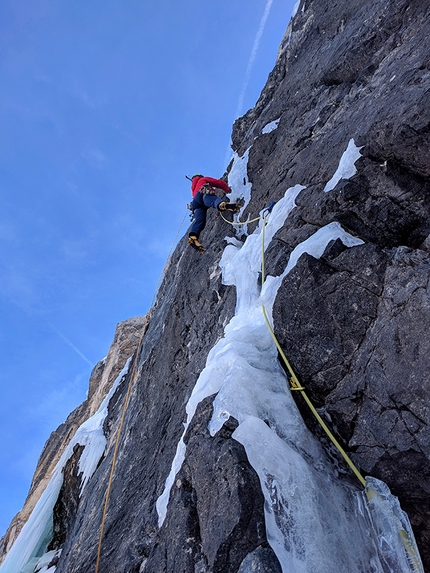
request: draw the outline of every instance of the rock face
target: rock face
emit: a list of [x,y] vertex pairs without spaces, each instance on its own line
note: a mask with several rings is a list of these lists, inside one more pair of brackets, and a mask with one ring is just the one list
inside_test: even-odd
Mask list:
[[29,492],[23,509],[17,514],[0,542],[0,560],[2,561],[23,527],[48,483],[55,467],[66,447],[79,426],[97,410],[111,387],[114,380],[123,367],[128,357],[135,352],[146,317],[135,317],[122,322],[117,325],[113,341],[107,356],[94,367],[89,383],[88,399],[71,413],[65,422],[54,431],[46,443],[39,459]]
[[[248,174],[255,187],[262,185],[268,169],[276,170],[276,190],[298,183],[306,186],[285,228],[279,232],[268,258],[268,273],[279,274],[292,250],[319,228],[333,221],[339,221],[344,229],[366,241],[363,246],[350,249],[331,244],[320,260],[304,254],[293,271],[284,279],[274,309],[276,334],[302,381],[318,405],[324,407],[355,462],[368,474],[385,480],[409,514],[429,568],[430,508],[428,501],[430,474],[428,383],[430,339],[429,332],[429,258],[426,240],[429,234],[430,149],[429,126],[429,57],[424,49],[429,3],[395,1],[391,3],[338,2],[328,10],[324,2],[307,2],[290,25],[286,47],[256,107],[236,123],[233,140],[242,153],[269,119],[282,118],[276,131],[259,137],[251,147]],[[324,193],[325,185],[334,173],[351,137],[363,155],[356,163],[357,175],[339,182],[332,191]],[[297,398],[305,417],[307,411]]]
[[[237,425],[234,420],[227,421],[219,433],[211,439],[207,428],[212,410],[213,396],[202,402],[184,440],[190,453],[176,477],[174,489],[169,502],[169,513],[145,564],[145,570],[150,571],[237,571],[247,556],[255,552],[254,559],[260,566],[272,567],[267,571],[280,572],[279,563],[267,544],[263,508],[263,499],[257,475],[250,467],[242,446],[230,437]],[[219,480],[219,473],[224,478]]]
[[[427,45],[430,29],[430,2],[426,0],[302,0],[280,46],[277,62],[255,107],[234,124],[232,142],[239,157],[249,154],[247,173],[252,186],[251,200],[242,217],[253,216],[296,184],[304,185],[284,226],[278,231],[266,253],[266,272],[277,277],[283,272],[292,252],[323,227],[335,221],[363,244],[348,249],[339,241],[331,241],[320,258],[304,253],[282,282],[273,310],[275,332],[298,377],[317,406],[325,413],[340,440],[362,472],[384,480],[409,514],[426,569],[430,571],[430,436],[429,425],[430,300],[429,283],[430,259],[430,120],[430,62]],[[205,399],[200,405],[184,438],[188,446],[185,460],[174,479],[166,518],[160,527],[155,502],[162,493],[186,419],[185,406],[208,355],[235,311],[235,289],[223,285],[218,264],[225,244],[224,237],[235,232],[213,216],[201,237],[207,249],[204,257],[187,250],[184,237],[173,254],[149,322],[128,376],[112,397],[104,427],[108,443],[103,459],[80,497],[75,495],[80,483],[75,468],[81,452],[78,447],[65,470],[64,484],[55,511],[53,549],[63,547],[56,573],[86,573],[95,567],[101,520],[119,422],[128,385],[131,389],[106,517],[99,572],[186,572],[277,573],[281,568],[266,538],[261,487],[242,446],[231,437],[237,421],[230,418],[213,439],[207,429],[213,399]],[[112,352],[103,366],[97,366],[89,387],[94,406],[84,403],[52,437],[42,456],[32,492],[58,458],[75,425],[95,411],[126,359],[135,349],[144,325],[141,319],[128,323],[122,339],[131,346],[123,354]],[[349,169],[327,188],[345,151],[351,143],[356,150],[355,173]],[[311,430],[320,434],[299,396],[294,397]],[[272,131],[262,129],[275,120],[280,120]],[[350,479],[347,469],[341,470],[340,479]]]

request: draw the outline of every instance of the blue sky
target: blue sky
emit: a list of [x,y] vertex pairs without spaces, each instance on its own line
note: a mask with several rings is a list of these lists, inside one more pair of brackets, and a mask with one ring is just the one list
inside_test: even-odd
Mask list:
[[[0,407],[1,455],[0,472],[0,536],[6,529],[12,517],[23,505],[40,452],[49,435],[85,397],[91,368],[106,355],[118,321],[147,313],[163,266],[185,213],[191,191],[184,175],[198,172],[217,177],[224,173],[233,120],[254,105],[274,64],[277,50],[296,0],[36,0],[3,0],[0,5],[0,380],[2,396]],[[180,235],[187,230],[188,216]]]

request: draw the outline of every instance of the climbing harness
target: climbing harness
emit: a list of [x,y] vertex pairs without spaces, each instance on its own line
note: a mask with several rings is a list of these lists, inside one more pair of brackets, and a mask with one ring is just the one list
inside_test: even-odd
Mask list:
[[221,189],[214,187],[207,183],[201,187],[199,191],[202,195],[215,195],[220,198],[222,198],[225,196],[225,192]]

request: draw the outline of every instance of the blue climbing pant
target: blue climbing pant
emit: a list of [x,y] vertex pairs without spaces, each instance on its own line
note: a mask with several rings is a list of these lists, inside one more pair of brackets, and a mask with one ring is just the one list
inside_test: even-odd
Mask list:
[[206,224],[207,210],[212,207],[216,209],[223,200],[218,197],[214,194],[203,194],[199,191],[195,196],[192,202],[192,206],[194,214],[194,221],[189,233],[190,235],[194,234],[198,238],[201,232],[204,228]]

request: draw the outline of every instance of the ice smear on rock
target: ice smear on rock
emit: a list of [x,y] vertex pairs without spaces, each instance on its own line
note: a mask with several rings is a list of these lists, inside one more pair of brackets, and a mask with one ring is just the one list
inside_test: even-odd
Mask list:
[[297,1],[294,6],[293,9],[291,17],[291,19],[295,17],[298,11],[300,4],[300,0],[297,0]]
[[360,151],[361,147],[356,146],[353,139],[351,139],[346,150],[342,156],[338,167],[334,175],[326,185],[323,192],[328,192],[334,189],[338,182],[342,179],[350,179],[357,171],[355,163],[361,156]]
[[61,457],[54,470],[51,479],[27,521],[6,557],[0,568],[0,573],[10,573],[33,572],[38,561],[45,551],[52,537],[53,519],[53,510],[63,483],[63,469],[67,461],[73,454],[74,447],[78,444],[85,446],[79,461],[79,472],[81,476],[81,492],[93,474],[105,450],[106,444],[106,439],[103,432],[103,424],[108,412],[108,404],[116,389],[128,371],[131,356],[115,381],[111,389],[95,414],[83,423],[78,429]]
[[[156,503],[160,527],[166,516],[169,497],[176,473],[180,468],[185,457],[186,448],[183,439],[185,433],[199,403],[206,397],[216,393],[234,379],[240,369],[240,363],[235,344],[236,326],[240,328],[238,344],[245,349],[245,367],[248,363],[246,356],[254,352],[256,365],[276,363],[276,351],[273,344],[267,338],[267,327],[262,328],[263,324],[256,324],[250,317],[248,334],[242,330],[242,319],[238,318],[239,312],[238,306],[243,304],[244,312],[256,313],[258,320],[263,316],[257,303],[259,296],[257,277],[261,264],[261,221],[257,231],[248,237],[244,247],[238,248],[242,243],[235,241],[226,246],[220,265],[223,271],[225,284],[241,283],[247,294],[237,300],[236,315],[225,329],[225,336],[210,351],[207,359],[206,366],[200,375],[186,407],[187,417],[184,431],[178,445],[176,454],[162,494]],[[303,187],[299,185],[286,192],[285,197],[274,206],[266,232],[267,237],[273,236],[277,229],[281,227],[288,214],[295,206],[294,199]],[[233,257],[240,266],[241,274],[234,273],[235,264],[230,264]],[[255,347],[255,339],[260,340],[260,334],[264,334],[260,351]],[[247,166],[239,164],[236,175]],[[285,394],[285,379],[282,378],[283,392]],[[242,253],[246,255],[247,250],[249,254],[240,262]],[[282,396],[279,388],[275,394]],[[221,427],[224,422],[225,418],[221,421]],[[260,332],[255,332],[256,327]],[[247,249],[243,250],[247,244]]]
[[53,550],[44,554],[38,561],[34,569],[35,573],[54,573],[56,569],[56,566],[50,566],[51,562],[56,558],[58,559],[61,554],[61,550]]
[[[260,293],[257,278],[261,267],[262,235],[263,221],[259,226],[243,245],[237,241],[229,241],[220,262],[224,284],[236,286],[237,294],[236,314],[225,328],[225,335],[212,349],[187,405],[187,428],[200,401],[215,393],[214,410],[209,426],[210,435],[215,435],[230,416],[236,418],[240,424],[232,436],[244,445],[249,460],[259,476],[265,499],[265,512],[268,541],[278,557],[284,573],[330,573],[337,571],[360,573],[389,573],[421,571],[413,568],[402,569],[406,554],[401,542],[394,547],[388,557],[379,551],[380,529],[389,534],[386,523],[376,527],[372,522],[378,522],[378,514],[367,504],[364,493],[340,482],[335,469],[327,459],[319,443],[307,429],[291,396],[286,378],[277,358],[277,351],[262,314],[263,300],[270,315],[276,293],[285,275],[290,272],[301,255],[306,252],[317,258],[321,256],[330,241],[340,239],[348,248],[364,243],[343,230],[338,222],[324,227],[294,249],[284,273],[279,277],[268,277]],[[303,187],[298,185],[286,191],[285,196],[274,206],[265,229],[265,244],[266,248],[295,205],[295,199]],[[160,526],[165,518],[170,487],[187,451],[182,439],[163,494],[157,503]],[[400,540],[395,524],[390,531]],[[397,569],[390,566],[390,561],[399,565]],[[408,531],[409,538],[413,540],[412,532]]]
[[278,125],[280,121],[280,118],[269,123],[264,126],[261,133],[263,134],[267,134],[270,133],[276,129],[277,129]]
[[357,572],[382,572],[376,550],[369,534],[369,521],[363,507],[358,506],[353,490],[336,486],[336,477],[326,463],[315,464],[315,459],[304,455],[300,448],[303,444],[300,434],[292,441],[282,439],[260,419],[248,416],[232,436],[244,445],[249,461],[258,473],[265,498],[266,525],[268,540],[280,562],[284,573],[301,572],[330,573],[334,571]]
[[371,477],[366,477],[366,493],[371,517],[374,529],[377,535],[379,553],[384,562],[387,571],[411,573],[419,573],[424,571],[418,549],[412,531],[408,516],[401,508],[398,499],[392,495],[387,485],[379,480]]
[[250,148],[249,147],[241,158],[237,153],[234,153],[234,158],[232,166],[228,176],[228,184],[233,190],[230,196],[230,201],[236,201],[240,199],[244,199],[243,210],[247,206],[251,198],[251,191],[252,185],[249,181],[247,171],[247,166]]
[[283,273],[279,277],[268,276],[263,287],[261,295],[263,301],[271,314],[273,303],[275,299],[277,291],[285,276],[293,269],[301,255],[306,253],[318,259],[321,257],[329,242],[338,239],[342,241],[345,246],[350,247],[360,245],[364,243],[361,239],[354,237],[345,231],[338,222],[333,222],[321,228],[306,240],[301,243],[294,249],[290,255],[288,263]]

